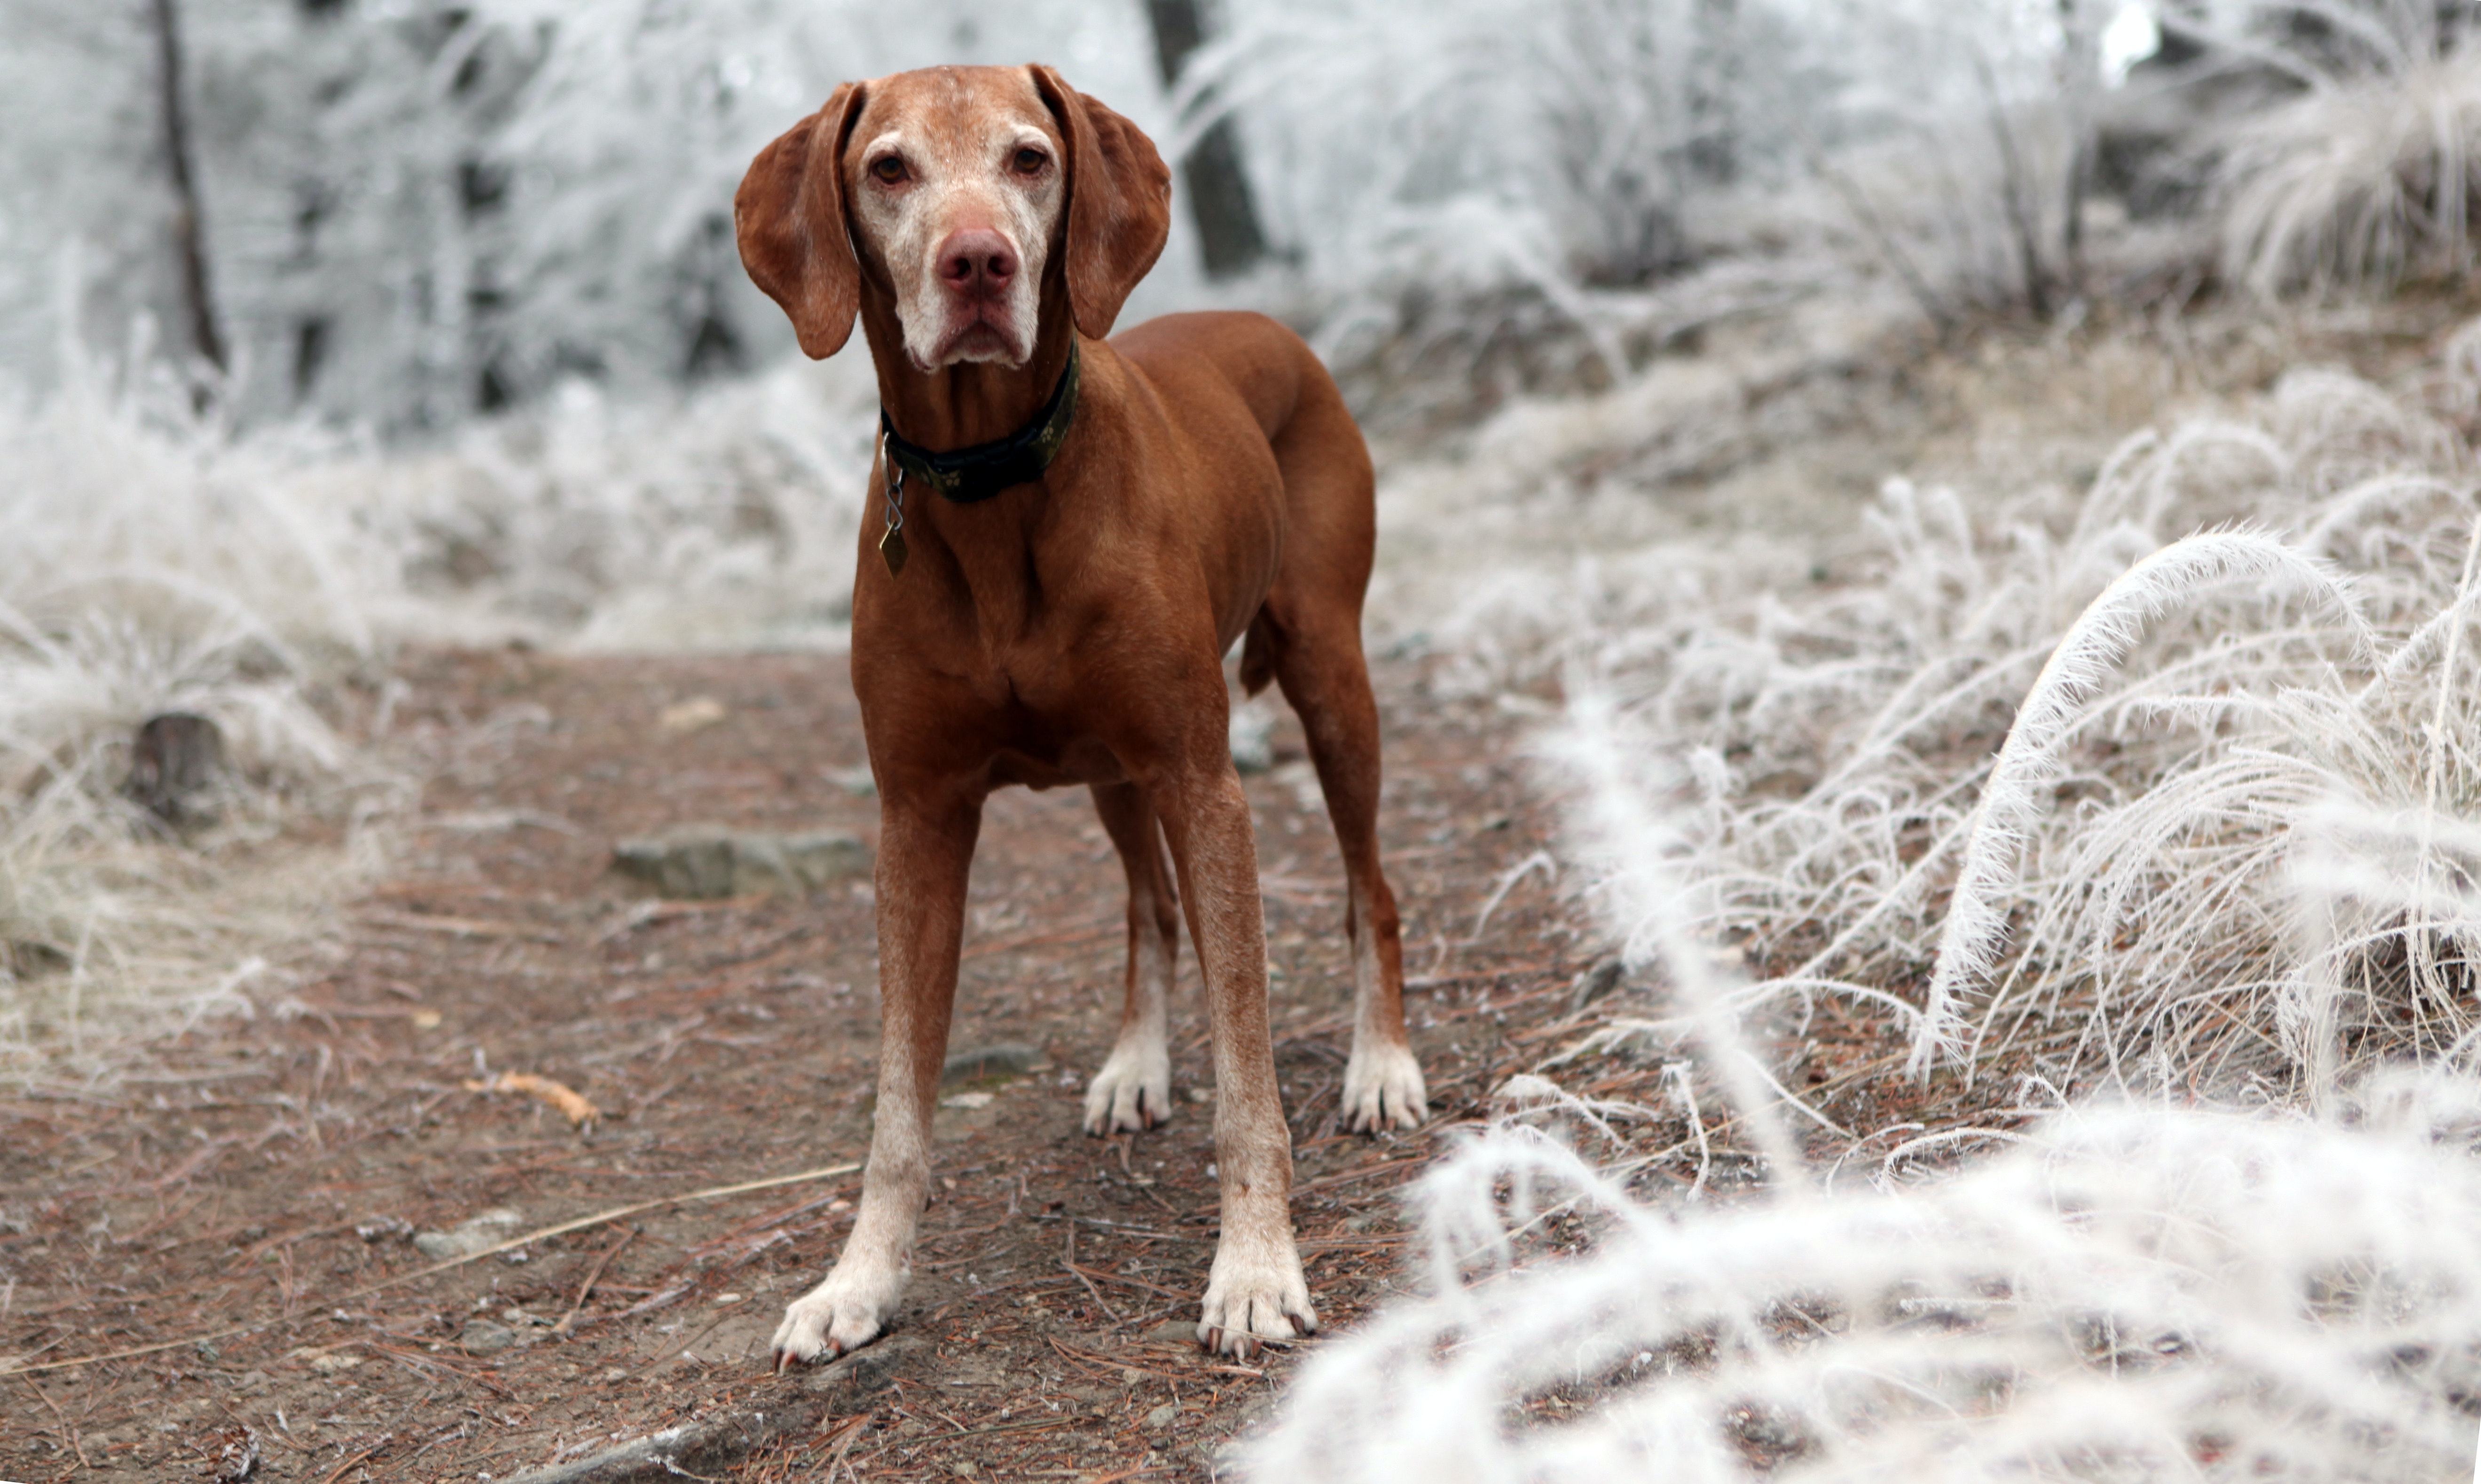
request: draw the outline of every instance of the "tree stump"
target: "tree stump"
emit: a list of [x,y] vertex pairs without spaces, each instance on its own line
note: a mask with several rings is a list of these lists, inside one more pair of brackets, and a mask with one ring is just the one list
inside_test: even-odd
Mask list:
[[122,792],[166,824],[177,826],[203,820],[209,814],[199,800],[225,772],[225,748],[220,728],[210,718],[188,713],[167,713],[147,718],[140,727],[133,745],[130,770]]

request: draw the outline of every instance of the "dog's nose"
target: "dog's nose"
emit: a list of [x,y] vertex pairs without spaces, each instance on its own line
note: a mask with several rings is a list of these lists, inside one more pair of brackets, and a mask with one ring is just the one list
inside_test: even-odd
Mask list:
[[1020,267],[1016,252],[1006,240],[993,229],[978,228],[953,232],[942,245],[938,257],[940,278],[952,289],[970,298],[1000,295],[1009,287]]

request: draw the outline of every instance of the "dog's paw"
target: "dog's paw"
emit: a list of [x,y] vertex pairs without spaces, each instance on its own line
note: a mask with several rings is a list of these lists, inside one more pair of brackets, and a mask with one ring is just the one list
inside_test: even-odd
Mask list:
[[1355,1133],[1373,1133],[1390,1128],[1417,1129],[1428,1116],[1425,1082],[1418,1062],[1408,1046],[1380,1043],[1367,1046],[1356,1045],[1345,1067],[1341,1110],[1347,1127]]
[[796,1363],[831,1362],[879,1337],[901,1295],[905,1274],[901,1267],[883,1273],[854,1270],[860,1265],[845,1261],[816,1289],[790,1303],[772,1340],[775,1369],[780,1372]]
[[1239,1258],[1228,1245],[1218,1250],[1212,1270],[1197,1333],[1201,1346],[1211,1352],[1246,1361],[1265,1340],[1284,1341],[1314,1334],[1319,1326],[1296,1252],[1288,1237],[1276,1250],[1255,1260]]
[[1134,1046],[1125,1043],[1115,1048],[1090,1084],[1085,1097],[1084,1127],[1088,1134],[1103,1135],[1124,1132],[1141,1132],[1167,1121],[1171,1108],[1168,1054],[1164,1045]]

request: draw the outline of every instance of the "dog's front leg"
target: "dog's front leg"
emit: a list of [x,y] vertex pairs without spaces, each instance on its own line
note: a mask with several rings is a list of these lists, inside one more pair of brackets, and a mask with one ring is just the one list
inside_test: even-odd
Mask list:
[[859,1211],[841,1257],[826,1280],[789,1306],[772,1341],[778,1369],[794,1362],[835,1358],[875,1339],[892,1317],[909,1276],[910,1248],[929,1191],[931,1119],[943,1064],[955,986],[967,879],[981,812],[979,796],[957,795],[931,801],[883,794],[881,837],[875,878],[882,1029],[874,1132]]
[[1288,1213],[1293,1160],[1272,1058],[1267,1002],[1267,959],[1254,839],[1246,798],[1225,754],[1188,768],[1178,781],[1154,791],[1172,850],[1210,1003],[1216,1081],[1214,1138],[1221,1200],[1221,1233],[1204,1299],[1198,1339],[1207,1348],[1245,1358],[1261,1338],[1289,1338],[1313,1332],[1317,1324]]

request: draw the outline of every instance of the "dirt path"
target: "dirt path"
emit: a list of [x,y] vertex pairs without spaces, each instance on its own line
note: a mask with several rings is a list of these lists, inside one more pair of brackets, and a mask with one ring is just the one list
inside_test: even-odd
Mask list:
[[[505,1209],[526,1232],[610,1209],[858,1160],[866,1146],[876,1014],[869,889],[854,880],[801,898],[654,905],[608,871],[614,840],[686,821],[875,833],[875,806],[842,781],[864,758],[841,661],[805,656],[680,660],[555,659],[512,651],[413,657],[391,736],[428,774],[418,828],[274,1015],[195,1030],[108,1091],[0,1099],[0,1352],[40,1366],[170,1342],[168,1349],[0,1380],[0,1478],[215,1477],[255,1448],[255,1477],[320,1481],[501,1477],[683,1421],[779,1408],[797,1384],[766,1376],[767,1343],[784,1299],[821,1277],[849,1226],[859,1177],[845,1175],[637,1212],[431,1275],[410,1237]],[[1082,792],[994,798],[978,858],[954,1046],[1032,1045],[1032,1071],[971,1083],[939,1116],[941,1191],[928,1211],[891,1385],[723,1466],[739,1478],[807,1476],[840,1457],[873,1477],[1206,1478],[1224,1441],[1265,1408],[1300,1347],[1246,1367],[1210,1362],[1186,1341],[1215,1228],[1202,1018],[1188,957],[1174,1058],[1186,1113],[1161,1133],[1102,1142],[1078,1132],[1082,1083],[1107,1049],[1121,974],[1122,893],[1116,863]],[[1498,879],[1547,843],[1549,820],[1522,789],[1504,716],[1434,701],[1411,662],[1382,666],[1390,783],[1382,835],[1406,919],[1413,1018],[1438,1117],[1418,1135],[1355,1139],[1334,1128],[1346,1030],[1341,869],[1289,716],[1271,773],[1251,778],[1267,895],[1280,1069],[1299,1158],[1295,1216],[1322,1317],[1348,1326],[1400,1278],[1396,1188],[1507,1073],[1532,1063],[1557,1029],[1578,950],[1538,872],[1510,890],[1480,943],[1465,941]],[[555,1077],[607,1110],[590,1138],[535,1101],[465,1089],[481,1072]]]

